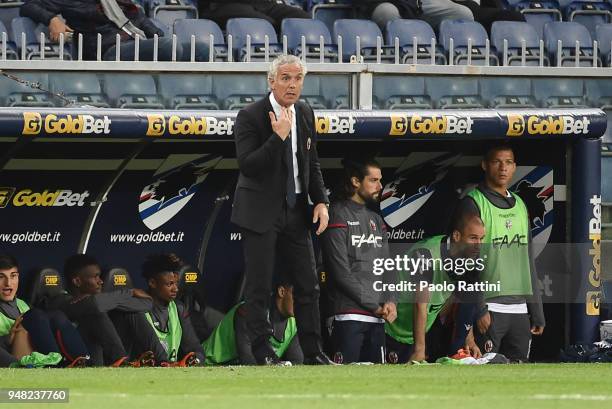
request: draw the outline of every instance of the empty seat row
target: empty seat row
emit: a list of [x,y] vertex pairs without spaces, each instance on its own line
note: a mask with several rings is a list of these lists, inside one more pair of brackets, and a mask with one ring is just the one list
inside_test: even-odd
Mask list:
[[542,35],[543,29],[545,24],[552,21],[572,21],[580,23],[589,29],[592,35],[595,35],[595,27],[598,25],[612,22],[612,6],[608,1],[598,0],[502,0],[508,7],[520,11],[524,16],[527,22],[531,23]]
[[[248,77],[240,76],[240,82],[235,74],[200,75],[186,74],[172,74],[160,75],[156,78],[145,74],[126,74],[60,73],[44,74],[20,72],[14,75],[19,81],[2,76],[0,80],[0,106],[39,106],[46,107],[67,105],[140,109],[227,109],[232,110],[239,109],[268,93],[265,75],[259,74]],[[348,108],[348,77],[339,75],[320,76],[309,75],[301,97],[317,109],[333,108],[337,109]],[[32,83],[31,87],[23,82]]]
[[[236,74],[161,74],[155,77],[144,74],[124,74],[62,73],[42,74],[29,72],[15,74],[19,81],[0,76],[0,102],[4,106],[62,106],[62,102],[43,92],[39,88],[63,95],[77,104],[106,107],[165,109],[237,109],[265,95],[268,89],[264,74],[241,75],[238,82]],[[380,109],[459,108],[557,108],[590,106],[612,111],[612,82],[604,80],[560,79],[534,79],[514,77],[497,77],[481,78],[458,77],[375,75],[373,86],[373,106]],[[316,109],[333,108],[348,108],[348,77],[341,75],[321,75],[309,74],[301,96]],[[27,87],[23,82],[29,82],[34,87]]]
[[596,107],[612,111],[612,82],[604,80],[558,79],[533,79],[518,77],[492,77],[479,79],[462,77],[403,77],[378,75],[374,77],[373,96],[374,107],[380,109],[409,109],[432,108],[446,109],[491,108],[501,109],[510,108],[545,108]]

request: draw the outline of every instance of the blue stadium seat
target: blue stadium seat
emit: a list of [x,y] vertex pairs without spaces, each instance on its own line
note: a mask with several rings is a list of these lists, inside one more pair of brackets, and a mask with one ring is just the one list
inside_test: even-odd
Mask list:
[[582,79],[572,78],[536,78],[532,80],[534,93],[533,94],[541,107],[546,108],[573,108],[577,107],[581,108],[586,107],[584,95],[584,85]]
[[[525,43],[525,65],[530,66],[539,66],[540,62],[540,38],[535,30],[532,26],[525,22],[505,21],[497,21],[492,24],[491,31],[491,42],[498,52],[499,60],[503,65],[504,39],[508,42],[507,65],[511,66],[516,65],[522,65],[523,55],[522,48],[523,40]],[[544,65],[549,65],[548,57],[544,55]]]
[[357,36],[360,40],[360,48],[359,53],[363,58],[364,61],[376,62],[377,41],[380,41],[381,47],[381,62],[394,62],[393,47],[384,46],[383,36],[378,26],[373,21],[356,19],[339,19],[334,22],[333,36],[335,41],[338,41],[338,36],[342,37],[342,62],[350,62],[352,56],[356,56],[357,52]]
[[190,1],[189,3],[179,0],[145,0],[145,10],[147,10],[148,16],[155,18],[167,25],[167,26],[172,27],[175,21],[181,19],[198,19],[198,10]]
[[440,78],[436,77],[428,77],[426,80],[426,89],[428,94],[434,102],[436,108],[443,109],[456,109],[483,108],[483,103],[479,93],[478,80],[473,78],[466,78],[444,77]]
[[212,85],[213,81],[213,76],[209,74],[169,74],[161,73],[158,78],[158,89],[165,102],[165,106],[170,109],[185,109],[189,110],[193,109],[214,110],[219,109],[219,103],[213,93]]
[[[2,1],[0,4],[0,20],[8,30],[10,30],[12,21],[14,17],[19,17],[20,13],[20,7],[25,3],[22,1]],[[8,31],[6,33],[10,35]]]
[[173,32],[172,31],[172,27],[169,26],[165,23],[161,21],[154,18],[149,18],[157,28],[158,28],[163,32],[165,37],[171,37]]
[[423,77],[382,75],[375,75],[373,83],[373,101],[374,108],[383,109],[431,109],[431,100],[425,91],[425,81]]
[[[177,37],[178,42],[183,43],[183,52],[184,60],[189,60],[190,54],[191,36],[195,35],[196,56],[195,61],[208,61],[208,57],[210,45],[210,35],[213,35],[213,59],[216,61],[227,61],[227,56],[228,50],[221,29],[214,21],[205,19],[183,19],[175,22],[173,30]],[[189,47],[185,48],[188,43]]]
[[325,62],[337,62],[338,58],[337,47],[332,41],[330,32],[325,24],[318,20],[291,18],[287,18],[282,21],[281,28],[281,35],[287,37],[287,45],[288,51],[298,56],[302,56],[302,36],[305,40],[305,44],[306,60],[314,62],[320,61],[321,37],[323,37],[323,56]]
[[553,21],[562,21],[562,16],[558,1],[556,0],[505,0],[509,7],[519,11],[524,15],[526,21],[535,28],[541,38],[543,35],[543,28],[546,23]]
[[222,109],[235,110],[240,109],[266,95],[268,87],[266,77],[258,73],[253,75],[222,74],[218,74],[213,77],[213,86],[214,94],[220,102],[222,100]]
[[[612,156],[602,156],[601,160],[602,190],[602,201],[607,202],[612,202],[612,178],[608,176],[612,174]],[[607,300],[608,304],[612,302],[612,297]]]
[[[578,56],[578,60],[579,66],[585,66],[589,67],[593,66],[593,43],[589,32],[583,25],[573,22],[552,22],[546,24],[544,28],[544,39],[549,56],[551,65],[564,66],[575,66],[576,54],[576,41],[579,41],[580,47],[580,52]],[[561,40],[561,52],[560,57],[558,54],[558,40]],[[601,65],[600,61],[595,65]]]
[[321,1],[312,1],[313,7],[311,8],[312,18],[323,22],[331,33],[333,31],[334,21],[341,19],[351,19],[356,17],[355,7],[348,1],[344,2],[340,1],[331,2]]
[[15,43],[13,41],[9,41],[10,36],[8,31],[3,22],[0,20],[0,59],[4,58],[2,54],[2,34],[6,32],[6,59],[10,59],[13,60],[18,59]]
[[532,95],[531,86],[531,80],[527,78],[495,77],[481,78],[480,83],[481,95],[489,107],[498,109],[513,108],[536,108],[536,103]]
[[605,112],[607,116],[608,125],[605,133],[603,137],[603,143],[612,144],[612,81],[606,78],[605,79],[591,80],[585,80],[586,96],[587,102],[589,106],[599,108]]
[[612,34],[612,24],[603,24],[597,26],[596,31],[596,38],[598,45],[601,61],[602,60],[606,66],[611,66]]
[[[468,43],[471,39],[472,52],[471,59],[471,65],[486,65],[486,43],[488,36],[483,26],[478,22],[462,20],[445,20],[440,23],[439,34],[440,40],[450,59],[450,39],[453,38],[453,64],[462,65],[468,64]],[[490,47],[488,65],[498,65],[498,60],[494,47]]]
[[[15,80],[0,76],[0,101],[2,106],[15,107],[53,107],[54,104],[48,93],[43,92],[38,89],[30,87]],[[46,73],[30,72],[18,72],[14,73],[6,72],[4,73],[16,77],[20,80],[39,86],[45,89],[49,89],[48,75]]]
[[[265,37],[268,36],[269,46],[269,52],[268,56],[270,60],[282,53],[282,47],[278,42],[277,36],[273,26],[267,20],[255,18],[232,18],[227,21],[226,27],[227,35],[231,35],[233,43],[232,47],[235,59],[239,61],[246,61],[250,52],[250,61],[265,61]],[[247,50],[247,35],[250,35],[251,40],[250,45],[250,50]]]
[[607,77],[602,79],[593,79],[585,81],[586,95],[586,99],[589,106],[599,108],[612,110],[612,82]]
[[[49,75],[49,81],[50,91],[57,94],[63,94],[67,99],[75,101],[73,106],[78,106],[83,105],[99,107],[111,107],[102,93],[98,78],[96,74],[79,72],[54,72]],[[58,106],[64,105],[65,101],[57,101]]]
[[118,108],[151,109],[164,109],[164,106],[157,92],[154,79],[150,75],[140,74],[129,74],[107,73],[102,75],[102,88],[112,106]]
[[[385,39],[388,46],[395,46],[395,38],[398,38],[402,60],[405,64],[414,62],[414,38],[416,38],[416,50],[417,64],[432,64],[431,57],[431,47],[432,39],[437,42],[435,34],[431,26],[427,23],[421,20],[398,19],[387,22],[385,31],[386,33]],[[446,57],[441,50],[440,46],[436,44],[435,50],[434,63],[445,66],[447,62]]]
[[[44,59],[58,59],[60,55],[59,45],[51,42],[49,35],[48,28],[41,24],[37,25],[30,19],[26,17],[15,17],[11,24],[11,39],[16,45],[18,53],[21,56],[22,42],[22,33],[25,33],[25,54],[26,59],[41,59],[43,51],[40,42],[40,33],[45,33]],[[67,60],[71,60],[71,55],[65,48],[63,51],[63,58]]]
[[560,0],[560,5],[564,12],[564,20],[577,22],[582,24],[589,29],[589,30],[593,38],[596,34],[596,26],[600,24],[610,23],[612,15],[611,11],[612,7],[609,2],[600,0]]
[[320,84],[322,75],[308,74],[305,79],[300,99],[301,100],[308,103],[313,109],[327,109],[328,107],[325,98],[321,94],[321,88]]
[[350,77],[346,75],[322,75],[320,78],[320,89],[322,95],[327,102],[326,105],[333,109],[347,109],[351,108],[348,94],[350,86]]

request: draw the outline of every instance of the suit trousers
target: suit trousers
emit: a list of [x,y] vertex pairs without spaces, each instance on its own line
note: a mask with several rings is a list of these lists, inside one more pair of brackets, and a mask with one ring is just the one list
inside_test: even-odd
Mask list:
[[[305,217],[306,208],[305,200],[299,200],[293,208],[284,205],[272,229],[261,234],[243,228],[242,238],[245,261],[245,288],[244,295],[245,305],[243,309],[255,358],[259,361],[271,351],[268,339],[273,332],[269,317],[270,304],[273,296],[273,284],[278,281],[274,274],[283,274],[293,286],[294,309],[300,343],[305,357],[315,356],[320,350],[320,338],[319,289],[310,229]],[[274,271],[278,264],[282,271]]]

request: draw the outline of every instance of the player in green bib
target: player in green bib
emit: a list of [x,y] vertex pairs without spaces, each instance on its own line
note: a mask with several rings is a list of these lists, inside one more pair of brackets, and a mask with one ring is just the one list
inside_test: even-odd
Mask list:
[[146,323],[153,332],[141,327],[142,321],[133,316],[127,318],[136,318],[130,321],[132,333],[140,335],[133,346],[137,352],[153,351],[156,362],[163,366],[194,366],[204,361],[204,353],[189,317],[189,313],[182,303],[176,300],[178,289],[179,271],[185,264],[174,254],[159,254],[149,256],[145,261],[142,267],[142,274],[148,285],[147,293],[153,298],[153,306],[150,312],[144,313]]
[[16,297],[19,284],[19,269],[17,261],[14,257],[0,254],[0,367],[5,366],[84,366],[88,359],[88,351],[83,341],[76,330],[64,315],[60,311],[46,312],[37,308],[31,309],[26,302]]
[[[251,351],[246,322],[242,308],[242,301],[231,309],[213,331],[209,338],[202,343],[206,356],[206,365],[229,364],[255,365],[257,363]],[[270,345],[279,359],[292,364],[303,364],[303,354],[299,344],[293,306],[293,289],[291,285],[283,284],[277,286],[274,299],[270,313],[270,321],[274,332],[269,337]]]
[[[386,340],[388,361],[402,363],[415,361],[420,362],[427,359],[426,342],[426,335],[438,316],[448,303],[453,291],[448,285],[453,283],[456,291],[463,275],[473,274],[482,269],[478,262],[480,244],[485,234],[483,222],[473,214],[456,221],[450,235],[433,236],[417,243],[411,248],[409,253],[411,258],[424,260],[416,273],[411,277],[407,271],[400,271],[400,280],[415,283],[415,291],[406,292],[400,295],[397,307],[397,319],[392,323],[385,323]],[[477,356],[480,352],[473,341],[470,326],[469,333],[464,333],[461,340],[465,347]],[[430,285],[442,287],[430,291]],[[465,263],[469,258],[470,264]],[[457,260],[462,260],[460,265]]]
[[487,310],[478,321],[476,335],[479,345],[484,352],[501,352],[513,361],[527,361],[532,335],[539,335],[543,333],[545,322],[540,293],[536,285],[537,275],[530,245],[531,241],[530,218],[526,205],[518,195],[509,191],[516,169],[516,164],[513,149],[508,146],[497,146],[487,152],[481,163],[485,176],[484,182],[468,192],[466,197],[459,203],[458,213],[478,213],[485,224],[486,232],[482,253],[487,255],[486,267],[482,279],[491,282],[500,281],[500,289],[485,292]]

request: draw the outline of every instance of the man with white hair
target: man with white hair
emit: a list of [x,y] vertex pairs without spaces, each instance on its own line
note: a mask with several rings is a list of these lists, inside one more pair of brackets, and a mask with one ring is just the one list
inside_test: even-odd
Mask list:
[[[241,227],[245,262],[244,314],[254,356],[258,364],[278,364],[278,359],[268,340],[273,332],[268,315],[277,256],[289,275],[289,280],[294,288],[295,315],[305,364],[333,364],[321,350],[320,318],[318,304],[319,292],[314,253],[310,233],[311,224],[318,223],[315,234],[320,235],[328,225],[328,200],[320,168],[316,145],[317,139],[312,108],[299,100],[306,72],[304,63],[295,56],[281,55],[272,62],[268,75],[270,95],[242,109],[236,119],[235,138],[239,175],[235,193],[231,221]],[[309,197],[315,207],[311,211]]]

